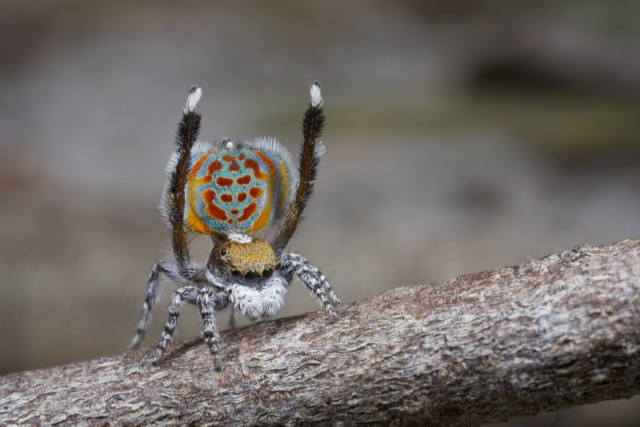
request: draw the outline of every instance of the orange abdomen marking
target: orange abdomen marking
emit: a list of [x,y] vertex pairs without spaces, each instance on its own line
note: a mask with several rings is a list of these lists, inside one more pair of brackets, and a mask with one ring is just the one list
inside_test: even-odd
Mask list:
[[251,176],[247,175],[241,177],[236,180],[239,185],[246,185],[250,183],[251,181]]
[[234,180],[233,179],[220,176],[216,178],[216,184],[220,187],[229,187],[233,185],[234,184]]

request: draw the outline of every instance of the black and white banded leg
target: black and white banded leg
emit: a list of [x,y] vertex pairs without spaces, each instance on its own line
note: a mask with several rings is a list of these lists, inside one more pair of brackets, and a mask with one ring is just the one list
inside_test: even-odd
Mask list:
[[338,320],[333,307],[341,303],[335,294],[331,286],[319,269],[310,264],[305,258],[297,254],[291,253],[283,256],[282,261],[285,267],[291,269],[300,279],[311,292],[312,294],[316,296],[321,306],[329,315],[334,322]]
[[183,286],[175,291],[172,296],[170,304],[168,309],[169,315],[154,355],[151,361],[152,365],[157,366],[168,346],[175,331],[176,330],[183,302],[187,302],[196,306],[200,289],[199,287],[193,286]]
[[176,264],[165,260],[161,260],[154,265],[150,271],[145,299],[137,328],[136,334],[129,344],[129,349],[133,349],[137,348],[142,340],[143,340],[151,320],[151,314],[153,306],[160,300],[159,283],[159,274],[163,273],[178,285],[182,285],[186,281],[182,277]]
[[203,322],[203,336],[214,358],[214,365],[216,370],[220,371],[222,366],[220,358],[220,351],[219,347],[220,337],[219,332],[215,324],[215,320],[214,316],[215,312],[224,309],[228,303],[229,300],[209,287],[206,287],[201,289],[197,297],[197,303]]

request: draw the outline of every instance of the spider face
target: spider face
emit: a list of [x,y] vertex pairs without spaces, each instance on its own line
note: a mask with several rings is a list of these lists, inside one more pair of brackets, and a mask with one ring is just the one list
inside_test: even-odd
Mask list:
[[210,257],[208,264],[208,268],[212,271],[218,271],[225,275],[235,277],[241,277],[247,280],[254,280],[258,278],[270,278],[276,270],[280,268],[280,262],[271,245],[266,241],[254,238],[239,241],[235,240],[227,239],[217,242],[212,251]]
[[[172,233],[173,258],[158,261],[151,269],[146,296],[136,334],[129,347],[135,349],[143,338],[151,319],[151,309],[158,299],[159,278],[161,272],[179,287],[174,291],[169,308],[169,316],[152,362],[155,366],[160,361],[175,331],[183,302],[196,305],[202,317],[204,339],[213,355],[216,369],[221,369],[218,331],[215,324],[214,313],[230,305],[252,320],[275,315],[282,306],[294,273],[318,300],[333,321],[338,320],[333,308],[340,302],[323,274],[300,255],[285,252],[285,248],[296,230],[311,194],[320,159],[326,149],[319,139],[324,124],[323,101],[318,83],[313,83],[310,90],[311,102],[303,117],[303,140],[298,168],[287,150],[273,138],[259,138],[243,143],[235,143],[225,139],[216,145],[197,140],[202,116],[194,110],[203,92],[194,86],[188,96],[177,134],[177,148],[167,164],[168,177],[160,208]],[[211,236],[214,246],[205,265],[190,260],[188,233],[197,233]],[[272,242],[252,236],[271,224],[281,220],[279,231]]]

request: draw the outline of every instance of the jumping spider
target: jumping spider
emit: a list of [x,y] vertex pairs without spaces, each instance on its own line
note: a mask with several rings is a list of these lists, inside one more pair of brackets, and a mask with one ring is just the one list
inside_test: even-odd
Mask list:
[[[159,298],[159,277],[161,272],[179,287],[173,293],[168,310],[169,315],[152,361],[153,366],[159,363],[175,331],[183,302],[197,305],[203,321],[203,334],[213,356],[216,369],[221,370],[219,343],[220,338],[214,319],[214,313],[230,305],[252,320],[273,316],[282,306],[284,297],[295,273],[318,300],[333,322],[338,320],[333,307],[340,302],[323,274],[300,255],[283,251],[296,230],[306,204],[311,195],[318,165],[326,147],[319,139],[324,124],[323,101],[319,85],[313,82],[310,89],[311,101],[303,119],[303,139],[298,172],[289,153],[276,139],[260,138],[240,144],[226,139],[216,146],[197,140],[200,129],[201,115],[194,110],[203,93],[196,85],[189,92],[176,139],[177,148],[168,163],[166,170],[168,175],[160,208],[165,220],[172,231],[173,259],[160,260],[151,268],[145,300],[136,333],[129,346],[130,350],[136,348],[144,337],[151,319],[151,310]],[[189,259],[188,232],[210,235],[214,246],[206,263],[202,265]],[[268,242],[253,235],[284,216],[283,221],[273,241]]]

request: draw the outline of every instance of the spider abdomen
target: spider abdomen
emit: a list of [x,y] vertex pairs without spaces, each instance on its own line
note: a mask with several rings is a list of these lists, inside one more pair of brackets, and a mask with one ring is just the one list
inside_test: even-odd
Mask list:
[[263,229],[273,221],[281,217],[288,205],[290,193],[292,169],[290,165],[290,156],[283,147],[274,140],[258,140],[254,144],[237,146],[229,142],[217,149],[192,156],[186,187],[187,201],[184,214],[185,222],[191,231],[208,234],[219,231],[232,232],[253,233]]

